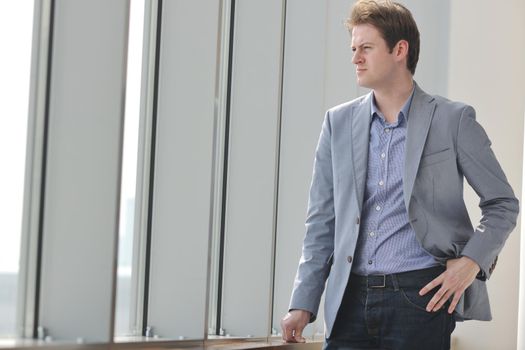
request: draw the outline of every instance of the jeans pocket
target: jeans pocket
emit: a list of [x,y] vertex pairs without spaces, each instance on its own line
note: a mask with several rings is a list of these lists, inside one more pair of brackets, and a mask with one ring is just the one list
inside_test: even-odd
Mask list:
[[430,292],[423,296],[419,295],[419,290],[413,289],[399,289],[403,299],[406,303],[414,308],[427,313],[426,308],[433,296],[435,294]]

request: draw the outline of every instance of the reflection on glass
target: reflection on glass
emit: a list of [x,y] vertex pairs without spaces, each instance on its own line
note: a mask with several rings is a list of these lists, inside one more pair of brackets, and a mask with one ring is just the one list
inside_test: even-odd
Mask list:
[[20,245],[26,145],[30,73],[33,9],[34,0],[0,1],[0,43],[2,43],[2,53],[0,57],[0,115],[0,159],[2,166],[0,173],[0,325],[0,337],[11,337],[15,335],[16,303]]
[[135,335],[131,323],[130,312],[131,308],[131,291],[132,252],[133,244],[135,198],[136,177],[140,102],[142,54],[144,11],[144,0],[131,0],[130,5],[130,20],[127,77],[123,158],[121,193],[121,208],[120,216],[117,294],[115,326],[115,336]]

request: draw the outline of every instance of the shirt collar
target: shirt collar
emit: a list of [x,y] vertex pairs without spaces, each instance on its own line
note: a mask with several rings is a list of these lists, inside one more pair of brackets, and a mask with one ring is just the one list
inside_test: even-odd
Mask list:
[[[400,116],[404,117],[408,122],[408,113],[410,108],[414,93],[415,89],[415,84],[414,82],[412,91],[409,97],[408,97],[400,111]],[[372,117],[377,116],[384,120],[384,117],[380,112],[375,102],[375,97],[372,91],[371,106],[371,113]],[[399,123],[399,119],[398,117],[398,121]]]

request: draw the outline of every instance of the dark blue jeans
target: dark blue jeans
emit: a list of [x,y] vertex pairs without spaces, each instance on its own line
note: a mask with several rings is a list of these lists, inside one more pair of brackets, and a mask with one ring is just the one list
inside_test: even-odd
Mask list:
[[395,350],[441,350],[450,348],[450,340],[451,334],[455,327],[454,316],[447,313],[448,303],[440,310],[436,312],[427,312],[425,308],[437,289],[433,290],[422,297],[418,295],[420,289],[444,271],[444,267],[437,267],[385,276],[361,276],[351,275],[330,337],[325,340],[324,350],[388,349]]

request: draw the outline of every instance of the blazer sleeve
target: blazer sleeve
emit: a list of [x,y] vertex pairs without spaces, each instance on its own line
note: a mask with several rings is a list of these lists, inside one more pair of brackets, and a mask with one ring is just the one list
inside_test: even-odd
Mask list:
[[497,258],[508,236],[515,226],[519,210],[519,203],[506,177],[491,148],[491,142],[480,124],[476,122],[474,109],[467,105],[462,112],[457,133],[458,164],[470,186],[474,189],[480,199],[479,206],[482,213],[482,217],[473,234],[463,250],[462,255],[469,257],[478,263],[486,278],[490,278],[495,266]]
[[333,187],[332,148],[332,134],[329,111],[326,113],[321,133],[316,150],[312,180],[310,189],[306,222],[306,234],[303,242],[302,253],[295,279],[289,309],[300,309],[309,311],[312,315],[310,322],[315,320],[324,288],[330,269],[330,262],[334,247],[334,237],[335,221]]

